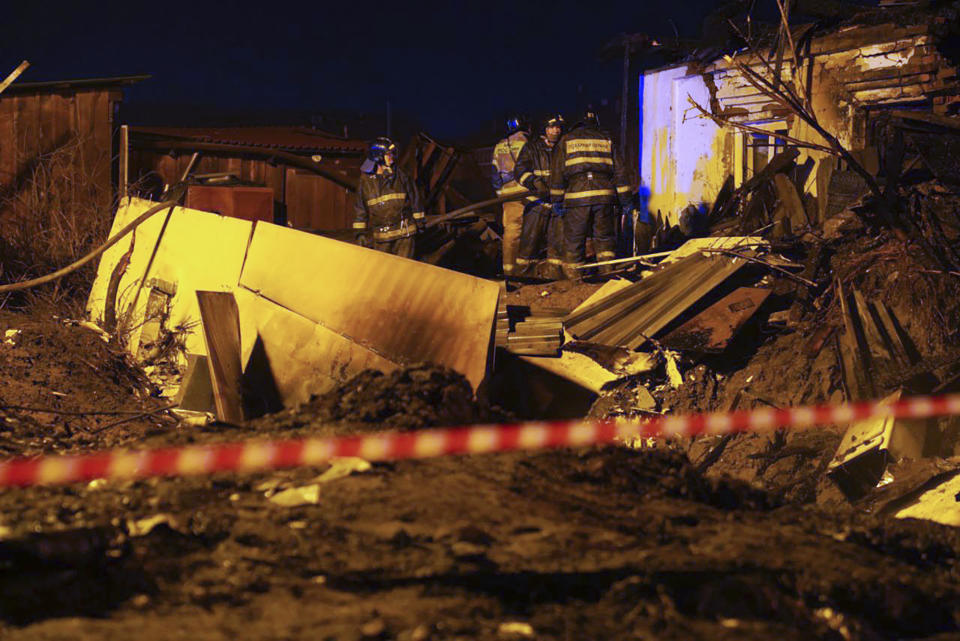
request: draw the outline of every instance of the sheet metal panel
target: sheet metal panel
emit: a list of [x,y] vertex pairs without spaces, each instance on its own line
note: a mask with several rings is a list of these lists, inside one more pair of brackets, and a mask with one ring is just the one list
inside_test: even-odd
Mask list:
[[584,308],[580,308],[565,321],[566,330],[577,339],[603,344],[636,349],[707,293],[745,265],[746,261],[724,256],[693,254],[663,268],[637,283],[627,286]]
[[712,353],[720,353],[727,347],[742,327],[756,312],[770,294],[772,290],[759,288],[741,287],[726,296],[707,308],[702,312],[671,332],[661,340],[663,344],[673,349]]
[[240,278],[242,286],[320,325],[343,338],[396,363],[432,362],[450,367],[464,374],[476,388],[485,377],[489,363],[499,291],[496,283],[380,252],[270,224],[257,223]]
[[324,394],[364,369],[374,369],[389,373],[399,365],[304,317],[243,288],[236,288],[235,295],[240,313],[242,349],[242,361],[247,371],[251,365],[251,357],[257,340],[261,341],[277,391],[284,406],[291,406],[308,401],[313,394]]
[[[148,296],[151,280],[156,278],[176,286],[176,291],[171,300],[167,327],[185,326],[186,352],[204,354],[206,350],[200,329],[196,290],[233,291],[238,282],[245,252],[253,226],[252,222],[177,207],[168,218],[165,212],[158,213],[139,226],[136,231],[133,254],[119,288],[117,307],[118,319],[127,314],[132,330],[128,336],[128,346],[135,355],[139,341],[139,335]],[[104,252],[87,304],[88,315],[96,322],[102,318],[107,286],[114,266],[131,245],[129,236]],[[139,199],[132,199],[116,214],[111,235],[156,203]]]

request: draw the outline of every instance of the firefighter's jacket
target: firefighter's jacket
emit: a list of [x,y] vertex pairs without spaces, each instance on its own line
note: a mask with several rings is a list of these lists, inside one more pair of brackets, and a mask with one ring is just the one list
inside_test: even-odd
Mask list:
[[549,183],[551,200],[555,204],[561,204],[566,209],[580,206],[618,203],[625,206],[629,204],[631,188],[625,178],[621,161],[617,156],[612,140],[606,132],[581,124],[560,139],[553,154]]
[[551,172],[551,162],[554,146],[550,145],[545,138],[541,137],[526,144],[518,155],[515,171],[518,182],[528,190],[538,196],[528,198],[528,202],[534,205],[546,204],[550,206],[550,199],[542,200],[539,196],[542,192],[549,192],[549,180]]
[[527,133],[518,131],[503,139],[495,146],[492,161],[494,172],[492,179],[494,189],[499,197],[526,193],[526,189],[516,181],[515,166],[518,158],[528,139]]
[[411,236],[417,232],[417,225],[424,217],[418,191],[414,182],[401,170],[396,169],[388,173],[366,173],[362,172],[356,195],[354,231],[370,233],[376,241],[387,241]]

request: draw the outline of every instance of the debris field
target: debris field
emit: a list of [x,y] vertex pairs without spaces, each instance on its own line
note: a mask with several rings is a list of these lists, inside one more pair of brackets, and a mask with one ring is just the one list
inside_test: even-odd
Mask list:
[[[611,444],[477,454],[390,460],[371,452],[288,469],[191,474],[137,478],[112,467],[91,482],[63,483],[63,455],[196,445],[411,432],[437,427],[504,426],[566,419],[636,427],[652,417],[877,402],[960,393],[960,90],[956,68],[958,3],[885,2],[862,11],[831,3],[777,3],[779,22],[681,54],[645,34],[624,34],[606,49],[623,51],[625,128],[632,45],[675,62],[642,72],[640,181],[615,222],[618,258],[586,241],[587,264],[563,263],[567,280],[551,281],[549,258],[514,278],[499,272],[507,230],[497,210],[512,197],[492,198],[479,154],[444,145],[420,132],[400,160],[426,188],[416,224],[417,261],[367,248],[346,229],[365,142],[293,128],[224,128],[216,135],[142,126],[122,134],[119,202],[98,263],[30,296],[8,292],[99,242],[109,222],[98,217],[72,254],[54,241],[40,252],[31,226],[0,240],[0,637],[1,639],[377,640],[778,639],[855,641],[960,639],[960,416],[905,420],[888,415],[817,427],[665,438],[620,438]],[[18,487],[6,477],[6,460],[36,458],[37,484]],[[131,184],[131,152],[163,186]],[[336,186],[323,214],[307,196],[325,180]],[[790,25],[789,7],[818,14],[812,23]],[[62,303],[81,283],[84,310]],[[44,204],[23,201],[17,214],[28,219]],[[239,215],[242,188],[257,212]],[[36,194],[55,200],[51,177]]]
[[[943,448],[932,458],[893,461],[882,471],[889,480],[862,496],[848,498],[826,474],[847,426],[817,430],[546,452],[514,453],[374,464],[358,459],[280,472],[9,489],[1,494],[0,589],[3,638],[100,638],[109,635],[167,638],[492,639],[515,638],[948,638],[960,628],[960,529],[928,520],[894,518],[933,479],[949,480],[960,467]],[[179,444],[288,435],[333,434],[500,421],[558,406],[516,407],[497,395],[496,377],[518,356],[498,347],[492,392],[478,399],[464,376],[442,366],[412,365],[386,373],[366,371],[302,403],[238,424],[178,424],[129,355],[94,328],[38,312],[3,316],[6,341],[0,350],[5,405],[66,410],[94,407],[139,413],[120,425],[98,417],[4,409],[2,446],[8,455]],[[808,286],[749,263],[735,271],[727,288],[766,286],[771,293],[720,353],[666,346],[663,338],[723,297],[716,292],[654,333],[655,354],[637,374],[615,376],[584,408],[592,417],[841,401],[846,395],[836,340],[844,335],[844,312],[830,284],[806,300]],[[926,365],[945,380],[958,327],[951,324],[959,281],[920,264],[891,233],[869,237],[854,231],[814,246],[801,240],[783,248],[781,264],[801,264],[818,250],[822,256],[800,273],[813,280],[827,273],[893,313]],[[602,288],[600,283],[530,284],[504,295],[513,315],[568,314]],[[624,358],[616,345],[588,352],[610,367]],[[908,383],[901,378],[877,376],[880,392]],[[644,269],[624,282],[644,284]],[[683,269],[683,257],[660,270]],[[671,382],[669,361],[681,378]]]

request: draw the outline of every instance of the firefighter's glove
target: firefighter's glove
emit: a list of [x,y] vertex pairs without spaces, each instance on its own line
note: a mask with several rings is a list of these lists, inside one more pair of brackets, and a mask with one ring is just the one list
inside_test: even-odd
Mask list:
[[370,248],[372,245],[371,241],[370,236],[367,232],[359,232],[356,236],[356,242],[360,247]]

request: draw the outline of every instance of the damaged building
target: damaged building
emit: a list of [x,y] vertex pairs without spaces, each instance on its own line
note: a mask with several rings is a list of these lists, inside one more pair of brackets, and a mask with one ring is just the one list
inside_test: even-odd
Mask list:
[[[641,172],[644,187],[649,190],[649,211],[675,223],[686,207],[710,208],[729,179],[738,188],[760,172],[778,153],[794,147],[800,152],[796,162],[806,168],[801,193],[805,210],[815,220],[824,220],[833,172],[846,170],[831,151],[814,148],[826,145],[822,136],[801,119],[748,81],[727,56],[705,61],[685,62],[643,73],[641,80],[642,126]],[[841,25],[822,34],[811,25],[791,28],[799,68],[788,50],[763,54],[787,82],[799,79],[808,93],[809,107],[819,123],[875,174],[879,172],[888,140],[883,124],[893,118],[922,119],[925,113],[934,118],[956,113],[960,98],[956,64],[941,53],[937,34],[945,25],[920,12],[916,24],[886,23]],[[733,54],[737,59],[765,74],[769,71],[749,51]],[[696,104],[717,119],[703,117]],[[722,123],[726,122],[751,127],[750,131]]]

